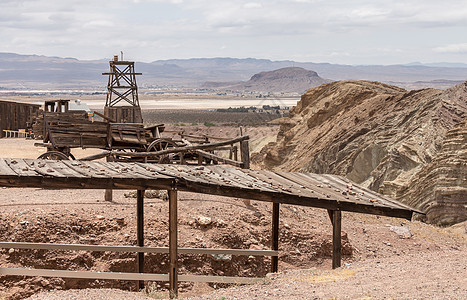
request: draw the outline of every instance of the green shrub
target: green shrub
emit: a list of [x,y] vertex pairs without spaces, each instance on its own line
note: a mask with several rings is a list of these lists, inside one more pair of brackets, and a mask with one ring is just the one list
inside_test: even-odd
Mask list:
[[205,121],[204,124],[204,126],[208,127],[212,127],[217,125],[211,122]]

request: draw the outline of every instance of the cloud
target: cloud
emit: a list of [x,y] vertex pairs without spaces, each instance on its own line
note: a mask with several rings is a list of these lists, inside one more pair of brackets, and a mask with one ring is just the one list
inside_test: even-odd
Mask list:
[[[401,49],[397,53],[378,51],[380,57],[408,55],[408,48],[415,54],[424,52],[437,55],[465,53],[465,44],[459,44],[458,37],[463,36],[467,23],[467,7],[462,0],[390,0],[384,1],[356,0],[351,1],[337,0],[234,0],[227,1],[201,0],[38,0],[1,0],[0,5],[0,51],[22,53],[26,52],[57,56],[95,57],[100,58],[116,48],[133,51],[148,61],[162,57],[220,56],[247,56],[259,55],[285,59],[291,56],[308,58],[311,53],[336,53],[351,59],[358,53],[365,53],[370,48]],[[446,45],[433,48],[433,41],[441,41]],[[418,58],[407,58],[407,62]]]
[[249,9],[262,8],[262,4],[261,3],[253,2],[248,2],[243,5],[243,8]]
[[467,43],[461,43],[459,44],[452,44],[444,46],[434,48],[433,50],[434,52],[443,53],[455,53],[462,54],[467,53]]

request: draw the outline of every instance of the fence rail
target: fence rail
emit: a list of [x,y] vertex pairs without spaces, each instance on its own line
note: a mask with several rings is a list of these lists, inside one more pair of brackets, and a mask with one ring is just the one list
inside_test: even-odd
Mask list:
[[[0,276],[5,275],[28,276],[56,277],[67,278],[92,279],[123,280],[152,281],[169,281],[169,274],[135,273],[107,272],[85,271],[78,271],[46,269],[8,268],[0,267]],[[86,251],[101,251],[150,253],[169,253],[169,247],[149,247],[127,246],[85,245],[87,244],[54,244],[38,243],[16,242],[0,242],[0,248],[35,250],[39,249],[44,250]],[[278,251],[270,250],[230,249],[195,248],[178,248],[178,254],[220,254],[241,255],[264,256],[269,256],[278,257]],[[265,279],[263,278],[201,275],[178,275],[178,281],[201,282],[244,284],[252,284]]]

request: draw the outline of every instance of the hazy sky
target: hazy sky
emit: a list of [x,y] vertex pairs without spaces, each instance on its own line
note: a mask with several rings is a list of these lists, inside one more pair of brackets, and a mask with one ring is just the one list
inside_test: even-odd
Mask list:
[[273,0],[269,1],[173,0],[30,0],[0,0],[0,52],[94,59],[109,58],[122,49],[128,59],[148,62],[160,59],[203,57],[248,57],[284,60],[354,64],[389,64],[415,62],[467,62],[467,2],[451,0],[346,0]]

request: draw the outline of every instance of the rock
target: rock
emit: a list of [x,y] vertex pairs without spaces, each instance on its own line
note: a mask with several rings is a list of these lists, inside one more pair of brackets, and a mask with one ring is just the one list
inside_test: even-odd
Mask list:
[[14,253],[15,251],[15,249],[11,248],[10,248],[8,252],[10,255]]
[[[409,91],[396,87],[376,82],[362,81],[339,81],[318,86],[307,91],[286,118],[280,119],[280,129],[275,142],[267,144],[258,154],[252,155],[251,161],[266,169],[272,170],[323,173],[342,175],[357,183],[427,212],[426,220],[432,223],[446,225],[467,220],[467,181],[459,179],[467,177],[467,154],[465,150],[467,131],[466,125],[467,105],[467,82],[458,85],[446,90],[426,89],[415,91]],[[350,196],[354,195],[350,185],[346,193]]]
[[262,250],[262,247],[260,245],[252,244],[249,246],[249,250]]
[[412,237],[412,235],[409,228],[405,226],[391,226],[390,225],[389,230],[399,235],[400,239],[401,238],[407,239]]
[[212,224],[212,218],[203,216],[199,216],[196,218],[196,222],[201,226],[207,226],[211,224]]
[[211,256],[214,260],[219,261],[231,261],[232,259],[232,255],[230,254],[211,254]]
[[100,215],[96,215],[96,219],[99,220],[103,220],[106,218],[104,216]]
[[[163,190],[146,190],[143,197],[151,199],[158,198],[164,200],[168,200],[168,198],[167,191]],[[135,191],[131,191],[123,194],[127,198],[137,198],[137,192]]]
[[225,221],[222,219],[218,219],[216,222],[217,226],[220,227],[226,227],[227,225],[226,221]]
[[118,225],[124,225],[125,223],[125,219],[123,218],[114,218],[114,219]]

